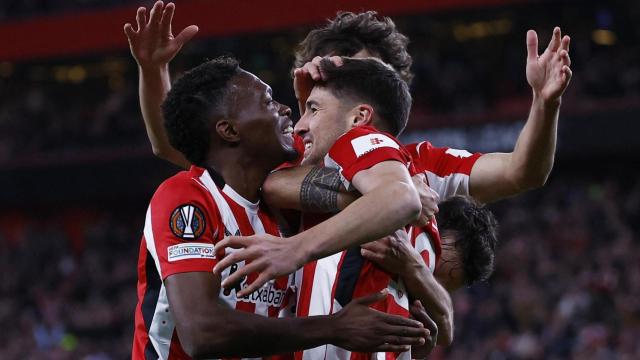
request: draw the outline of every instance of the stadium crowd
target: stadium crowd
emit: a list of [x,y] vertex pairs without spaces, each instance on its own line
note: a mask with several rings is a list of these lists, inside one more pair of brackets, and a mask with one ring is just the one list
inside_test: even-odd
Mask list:
[[[509,9],[502,13],[493,9],[476,10],[475,21],[461,22],[460,13],[398,17],[397,26],[411,39],[409,49],[414,59],[412,93],[415,100],[408,130],[421,130],[434,126],[454,126],[475,121],[519,120],[524,118],[530,103],[530,90],[525,79],[525,33],[530,26],[539,30],[541,38],[548,39],[554,24],[545,22],[543,5]],[[147,145],[137,103],[137,76],[135,64],[127,51],[106,58],[102,57],[44,63],[0,63],[0,162],[19,157],[31,157],[53,151],[59,153],[100,148],[143,147]],[[591,109],[606,109],[612,99],[625,106],[638,108],[640,96],[640,24],[632,20],[634,15],[640,16],[640,6],[634,2],[607,7],[574,7],[569,3],[558,4],[572,20],[562,31],[572,36],[571,55],[575,76],[565,97],[563,115]],[[290,74],[294,47],[304,36],[306,28],[293,31],[245,35],[230,38],[198,39],[187,45],[171,66],[176,75],[207,58],[230,52],[241,59],[245,68],[257,74],[274,88],[275,96],[285,104],[295,105]],[[597,28],[602,31],[599,36],[593,35]]]
[[[555,175],[544,189],[491,206],[501,223],[501,243],[497,251],[497,270],[488,282],[458,291],[454,297],[456,336],[452,347],[435,349],[431,359],[635,359],[640,357],[640,345],[636,340],[640,333],[640,245],[637,240],[640,233],[640,183],[632,183],[637,174],[614,175],[578,181],[570,171]],[[62,215],[42,214],[2,214],[0,224],[0,270],[5,275],[0,283],[0,323],[9,325],[0,341],[0,359],[117,359],[129,356],[132,338],[136,275],[135,266],[142,226],[144,209],[133,215],[103,209],[92,212],[68,209]]]

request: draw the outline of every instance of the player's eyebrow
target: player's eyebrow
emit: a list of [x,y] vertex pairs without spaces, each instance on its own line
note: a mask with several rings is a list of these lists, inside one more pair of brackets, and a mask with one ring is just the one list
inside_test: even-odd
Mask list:
[[316,106],[318,105],[317,101],[313,100],[307,100],[305,104],[306,108],[310,108],[311,106],[316,105]]

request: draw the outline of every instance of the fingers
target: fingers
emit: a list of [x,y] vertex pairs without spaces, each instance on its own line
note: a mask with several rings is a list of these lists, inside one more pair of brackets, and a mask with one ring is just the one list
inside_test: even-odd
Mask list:
[[570,81],[572,76],[572,71],[569,67],[565,65],[562,69],[562,80],[566,87]]
[[559,47],[563,50],[569,51],[570,39],[570,37],[566,35],[562,38],[561,47]]
[[380,313],[381,319],[384,322],[391,325],[403,326],[417,328],[424,329],[422,322],[416,320],[394,315],[384,313]]
[[199,30],[198,26],[194,25],[191,25],[181,31],[175,38],[176,42],[181,46],[188,42],[189,41],[196,35]]
[[273,279],[273,277],[272,277],[266,273],[263,272],[253,281],[246,287],[241,290],[238,294],[237,293],[238,297],[243,297],[252,293],[262,287],[269,281]]
[[162,13],[162,16],[160,20],[160,29],[162,36],[168,37],[171,36],[171,29],[172,21],[175,9],[175,3],[168,3],[165,7]]
[[406,345],[383,344],[375,348],[375,352],[391,352],[398,353],[405,352],[411,350],[411,346],[407,345]]
[[366,259],[375,263],[382,263],[384,259],[384,255],[381,253],[373,251],[366,249],[362,248],[364,249],[361,249],[361,255]]
[[[249,264],[245,264],[245,266],[239,267],[239,269],[231,274],[226,278],[222,281],[221,286],[224,288],[230,288],[235,284],[241,281],[244,277],[257,270],[258,270],[258,264],[250,263]],[[229,267],[234,263],[232,263],[226,266]]]
[[420,346],[425,344],[425,337],[429,335],[418,336],[414,337],[407,337],[391,335],[383,337],[385,343],[395,345],[403,345],[416,346]]
[[548,50],[555,52],[559,49],[561,42],[561,31],[559,27],[555,27],[553,31],[553,34],[548,46]]
[[137,27],[136,32],[138,32],[145,27],[147,23],[146,18],[146,8],[144,7],[139,7],[136,13],[136,19]]
[[306,63],[303,67],[305,70],[311,77],[314,81],[321,81],[322,77],[320,73],[320,61],[323,59],[317,55],[311,62]]
[[130,23],[126,23],[124,26],[124,32],[130,42],[135,37],[136,33],[136,32],[133,28],[133,27]]
[[529,30],[527,33],[526,37],[527,53],[527,60],[530,61],[536,60],[538,56],[538,40],[537,33],[533,30]]
[[164,4],[162,1],[157,1],[153,6],[150,12],[149,23],[150,26],[154,26],[154,28],[160,24],[160,20],[162,16]]

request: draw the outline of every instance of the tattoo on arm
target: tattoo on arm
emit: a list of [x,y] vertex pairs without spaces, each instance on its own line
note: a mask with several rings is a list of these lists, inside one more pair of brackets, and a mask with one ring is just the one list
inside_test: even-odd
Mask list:
[[302,183],[300,194],[300,202],[302,210],[307,212],[326,213],[334,213],[339,212],[338,203],[337,204],[338,195],[342,185],[338,171],[334,169],[323,167],[314,167],[305,177]]

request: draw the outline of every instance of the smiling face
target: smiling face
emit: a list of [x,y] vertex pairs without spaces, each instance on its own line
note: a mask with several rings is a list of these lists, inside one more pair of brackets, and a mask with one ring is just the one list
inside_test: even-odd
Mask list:
[[256,76],[241,69],[230,83],[232,89],[229,99],[232,103],[233,113],[232,125],[238,134],[238,144],[246,149],[248,154],[271,164],[276,165],[296,158],[297,154],[293,146],[293,123],[290,118],[291,112],[290,108],[273,100],[271,88]]
[[341,100],[334,96],[326,87],[315,86],[306,102],[306,109],[304,114],[295,126],[295,133],[302,138],[305,146],[304,155],[302,162],[303,165],[315,165],[320,164],[325,156],[338,138],[349,130],[353,124],[353,108],[350,101]]

